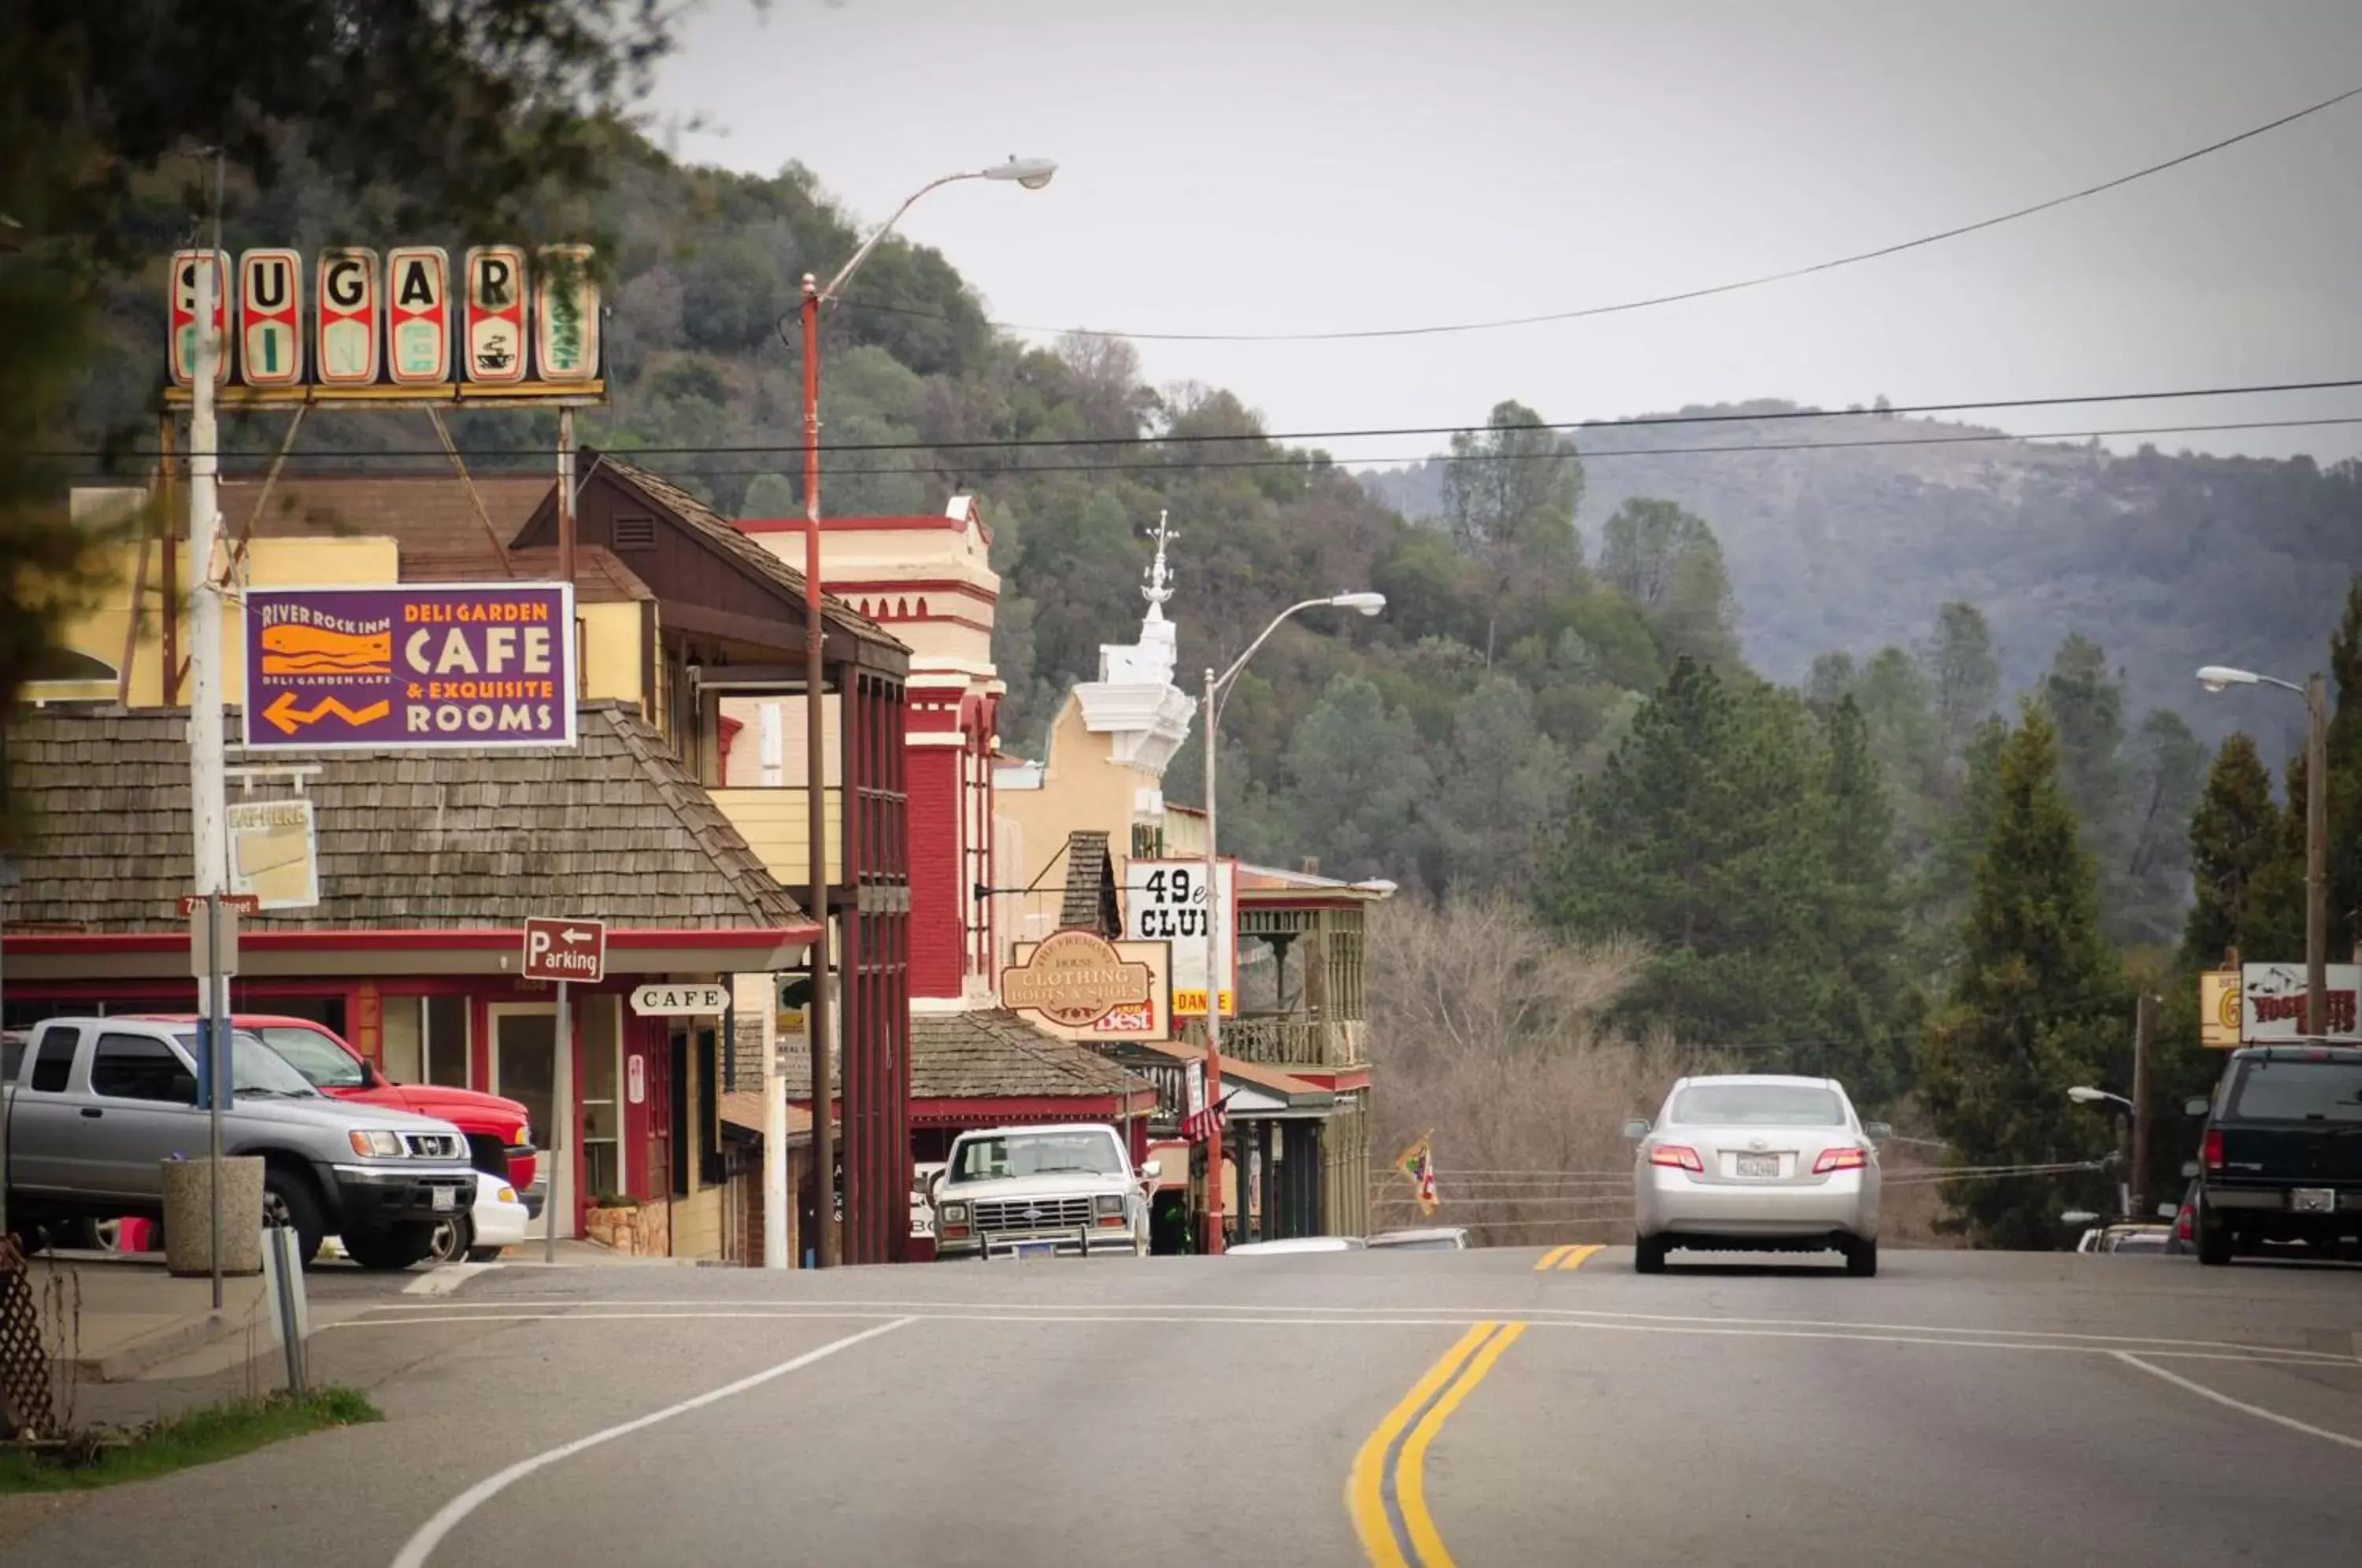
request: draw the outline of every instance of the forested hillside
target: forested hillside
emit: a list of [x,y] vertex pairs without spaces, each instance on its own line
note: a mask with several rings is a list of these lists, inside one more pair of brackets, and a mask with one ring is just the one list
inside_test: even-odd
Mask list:
[[[1581,432],[1590,480],[1579,524],[1588,538],[1631,496],[1667,497],[1712,523],[1745,613],[1740,630],[1749,659],[1773,679],[1802,681],[1817,655],[1841,649],[1860,656],[1916,635],[1945,601],[1977,602],[1991,621],[2006,691],[2032,687],[2065,635],[2080,632],[2105,649],[2138,707],[2172,707],[2212,740],[2243,725],[2293,745],[2302,716],[2247,712],[2204,701],[2188,678],[2198,665],[2226,660],[2297,676],[2311,668],[2350,573],[2362,566],[2362,473],[2355,466],[2143,452],[2119,458],[2092,445],[1962,439],[2000,434],[1984,426],[1893,416],[1744,418],[1795,412],[1797,404],[1769,401],[1678,410],[1711,424],[1607,425]],[[1376,494],[1415,519],[1443,516],[1446,458],[1360,475]],[[1700,451],[1785,445],[1811,449]],[[1826,443],[1896,443],[1837,450]]]

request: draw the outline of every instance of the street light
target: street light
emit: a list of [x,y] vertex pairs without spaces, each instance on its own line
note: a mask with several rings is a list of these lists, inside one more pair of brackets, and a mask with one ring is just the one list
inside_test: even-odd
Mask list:
[[[824,680],[823,600],[819,472],[819,315],[822,304],[834,299],[911,205],[928,193],[950,183],[974,179],[1012,182],[1035,191],[1049,183],[1057,167],[1052,160],[1011,158],[1000,165],[946,175],[923,185],[902,203],[822,286],[808,272],[801,279],[805,468],[805,683],[810,911],[818,929],[810,949],[811,992],[807,1018],[813,1103],[814,1182],[831,1182],[835,1166],[832,1110],[833,1097],[828,1041],[830,1026],[827,841],[822,696]],[[839,1230],[826,1219],[833,1198],[825,1193],[815,1202],[818,1235],[814,1262],[827,1267],[839,1262]],[[768,1196],[784,1216],[784,1194]]]
[[2119,1191],[2120,1208],[2125,1219],[2132,1219],[2134,1207],[2131,1193],[2131,1180],[2125,1144],[2129,1127],[2129,1114],[2136,1111],[2134,1102],[2125,1097],[2089,1086],[2073,1086],[2066,1090],[2068,1097],[2080,1105],[2097,1105],[2111,1102],[2125,1109],[2118,1118],[2118,1147],[2115,1158],[2119,1168]]
[[2302,687],[2286,680],[2236,668],[2209,665],[2195,671],[2198,681],[2209,692],[2219,693],[2233,686],[2269,685],[2300,695],[2308,705],[2306,832],[2307,861],[2306,955],[2307,989],[2305,1033],[2323,1037],[2328,1032],[2327,987],[2327,733],[2328,709],[2325,677],[2316,671]]
[[[1385,608],[1385,595],[1373,591],[1355,591],[1300,602],[1281,612],[1219,678],[1210,666],[1206,671],[1203,744],[1206,831],[1204,881],[1207,892],[1206,1103],[1217,1107],[1220,1099],[1220,888],[1217,835],[1217,777],[1218,729],[1220,706],[1232,683],[1251,657],[1286,621],[1306,610],[1321,607],[1352,610],[1365,616],[1375,616]],[[1208,1143],[1209,1198],[1206,1251],[1213,1254],[1224,1250],[1220,1121],[1218,1114],[1209,1119]]]

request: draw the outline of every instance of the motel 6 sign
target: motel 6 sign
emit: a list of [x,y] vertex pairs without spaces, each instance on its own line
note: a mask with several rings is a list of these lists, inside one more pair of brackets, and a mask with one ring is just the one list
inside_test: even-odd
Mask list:
[[485,245],[468,248],[455,275],[449,253],[437,247],[327,247],[306,264],[301,252],[278,247],[247,250],[233,264],[227,253],[188,248],[172,254],[168,288],[170,374],[174,386],[188,387],[194,376],[196,297],[202,273],[213,271],[215,328],[226,347],[217,371],[218,384],[264,389],[317,388],[326,394],[386,387],[450,388],[458,381],[556,394],[591,387],[602,376],[602,307],[590,247],[553,244],[530,256],[518,245]]

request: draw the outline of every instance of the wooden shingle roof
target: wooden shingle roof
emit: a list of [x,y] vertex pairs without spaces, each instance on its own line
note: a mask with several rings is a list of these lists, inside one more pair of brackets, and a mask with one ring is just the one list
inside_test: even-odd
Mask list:
[[[602,701],[579,706],[578,747],[568,750],[314,753],[292,760],[320,767],[304,787],[315,806],[321,902],[314,908],[247,916],[254,930],[475,929],[519,926],[528,915],[595,914],[615,927],[684,930],[779,929],[805,923],[800,909],[633,706]],[[192,886],[189,757],[183,712],[50,709],[30,714],[9,734],[10,768],[29,816],[29,842],[11,859],[20,881],[6,894],[8,927],[107,933],[161,930],[176,923],[176,899]],[[267,798],[284,794],[284,780],[263,780]]]
[[[1153,1090],[1151,1083],[1114,1064],[1087,1046],[1048,1034],[1020,1015],[1005,1009],[983,1009],[954,1012],[913,1012],[911,1018],[911,1095],[913,1099],[1017,1098],[1098,1099]],[[811,1099],[808,1052],[786,1052],[785,1077],[789,1099]]]

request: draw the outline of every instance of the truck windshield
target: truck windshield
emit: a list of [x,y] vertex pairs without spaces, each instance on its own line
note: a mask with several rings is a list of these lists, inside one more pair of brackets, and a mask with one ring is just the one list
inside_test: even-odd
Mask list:
[[309,1082],[323,1089],[367,1088],[368,1079],[360,1062],[321,1032],[303,1026],[265,1024],[257,1027],[254,1032]]
[[1054,1174],[1123,1175],[1123,1157],[1113,1137],[1102,1132],[1076,1132],[995,1135],[961,1143],[952,1163],[951,1181],[956,1183]]
[[2236,1120],[2303,1121],[2362,1123],[2362,1063],[2326,1061],[2257,1060],[2246,1065],[2228,1111]]
[[[310,1082],[283,1058],[250,1032],[234,1032],[230,1061],[233,1094],[251,1093],[309,1099],[318,1094]],[[175,1033],[176,1040],[193,1063],[198,1054],[198,1038],[194,1030]]]

